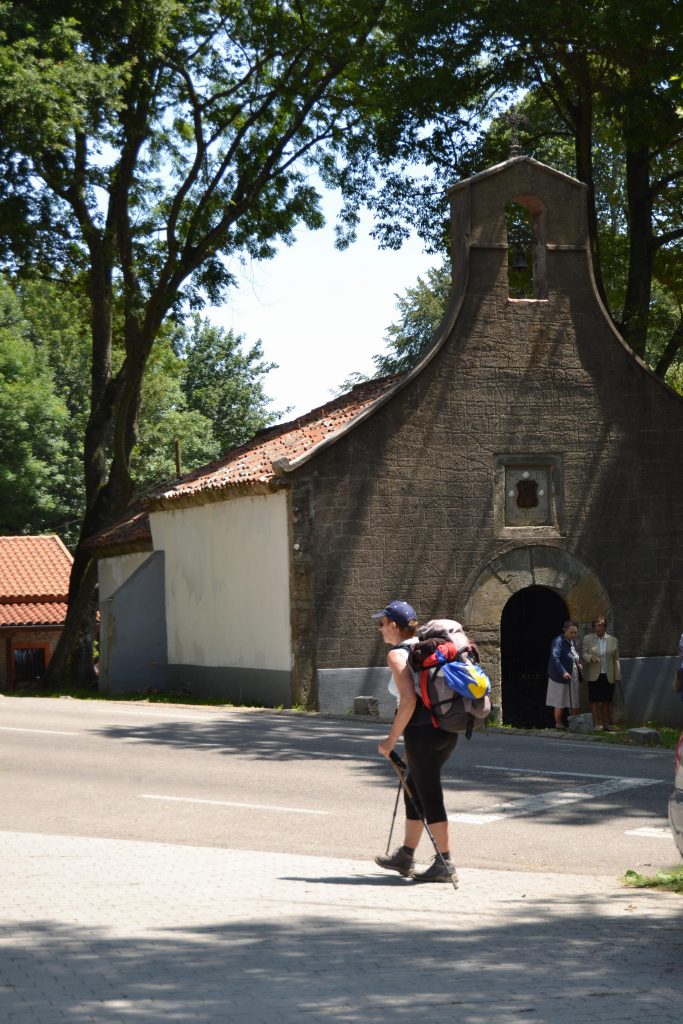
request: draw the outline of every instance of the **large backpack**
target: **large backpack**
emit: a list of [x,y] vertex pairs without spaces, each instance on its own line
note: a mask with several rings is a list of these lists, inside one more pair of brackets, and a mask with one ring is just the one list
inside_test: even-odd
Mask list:
[[410,647],[409,664],[418,676],[421,699],[431,714],[433,726],[449,732],[464,732],[467,739],[471,738],[472,730],[483,726],[491,711],[489,678],[479,664],[479,655],[476,647],[465,634],[461,625],[453,620],[431,620],[417,631],[418,643]]

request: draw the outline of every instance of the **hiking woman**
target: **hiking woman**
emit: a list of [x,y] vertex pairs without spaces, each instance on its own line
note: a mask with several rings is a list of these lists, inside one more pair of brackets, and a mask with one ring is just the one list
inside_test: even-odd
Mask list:
[[390,691],[398,700],[397,711],[389,734],[378,745],[379,752],[388,758],[402,734],[409,771],[406,782],[420,805],[440,853],[425,872],[414,874],[414,855],[423,831],[420,815],[404,792],[406,819],[403,845],[389,855],[376,856],[375,862],[383,868],[426,882],[457,882],[457,875],[450,858],[449,830],[442,789],[441,770],[456,745],[458,735],[434,727],[429,713],[419,695],[417,678],[407,663],[410,649],[416,642],[417,615],[412,606],[404,601],[395,600],[372,616],[378,620],[382,639],[389,648],[387,662],[391,672]]

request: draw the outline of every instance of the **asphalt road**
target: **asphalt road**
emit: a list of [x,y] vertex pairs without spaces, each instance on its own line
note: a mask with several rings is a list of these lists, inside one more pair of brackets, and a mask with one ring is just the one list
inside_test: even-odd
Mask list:
[[[286,713],[5,697],[0,699],[0,830],[107,838],[367,860],[386,847],[398,783],[389,765],[375,750],[387,725]],[[492,730],[460,741],[446,771],[447,809],[452,820],[454,858],[458,866],[616,876],[629,868],[650,872],[679,862],[666,820],[667,801],[673,785],[673,752],[617,746],[562,737],[533,737]],[[424,840],[418,859],[429,860],[430,848]]]

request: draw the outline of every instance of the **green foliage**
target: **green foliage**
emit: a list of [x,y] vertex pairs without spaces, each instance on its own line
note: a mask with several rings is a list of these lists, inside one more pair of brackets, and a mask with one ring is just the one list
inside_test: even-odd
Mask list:
[[[598,104],[593,119],[593,183],[597,216],[597,236],[603,283],[609,308],[618,315],[624,307],[629,266],[628,218],[623,146],[613,121]],[[674,361],[667,381],[683,394],[683,380],[678,368],[683,337],[675,344],[683,326],[683,249],[677,238],[657,249],[653,263],[648,335],[645,358],[651,367],[663,375]],[[387,351],[374,357],[378,376],[410,369],[426,348],[447,306],[450,276],[447,264],[428,274],[426,282],[421,279],[398,300],[399,320],[388,328],[386,337]],[[518,131],[525,152],[567,174],[576,174],[575,144],[571,128],[562,120],[544,89],[535,86],[515,106]],[[460,164],[468,174],[507,159],[513,127],[508,111],[492,119],[481,133],[459,151]],[[670,153],[665,161],[663,154],[652,161],[660,174],[668,173],[673,181],[656,209],[660,231],[672,233],[681,228],[682,186],[673,180],[677,169],[683,184],[683,169],[679,157]],[[516,225],[510,220],[508,234],[514,241]],[[344,383],[349,386],[362,378],[356,374]]]
[[395,65],[386,82],[386,101],[345,172],[349,188],[375,209],[378,220],[376,233],[385,245],[398,244],[411,224],[434,252],[448,246],[446,188],[456,177],[465,177],[510,156],[512,103],[521,104],[524,118],[518,129],[522,150],[580,178],[588,185],[590,234],[597,282],[619,327],[635,351],[663,373],[683,338],[671,334],[661,358],[661,322],[649,324],[652,281],[670,289],[680,305],[683,292],[678,285],[672,290],[670,267],[683,265],[683,125],[677,109],[681,101],[677,76],[683,63],[683,7],[668,0],[608,0],[587,4],[574,0],[521,0],[511,6],[506,0],[465,0],[457,6],[424,0],[419,16],[404,26],[401,38],[405,59]]
[[51,369],[53,394],[66,408],[68,414],[61,427],[62,452],[61,473],[51,480],[51,491],[55,505],[56,514],[51,526],[69,544],[74,545],[84,508],[83,463],[83,439],[89,413],[90,341],[89,308],[83,289],[75,282],[66,284],[32,278],[16,282],[16,292],[28,330],[28,334],[36,351],[41,353]]
[[225,331],[196,314],[187,321],[163,328],[150,358],[142,389],[139,439],[133,453],[132,470],[140,490],[144,491],[176,476],[175,443],[180,440],[182,472],[187,472],[216,458],[248,439],[258,430],[276,420],[282,414],[268,410],[269,399],[265,392],[264,379],[275,364],[264,362],[260,342],[246,349],[244,338]]
[[679,394],[683,396],[683,362],[676,362],[668,371],[665,378],[666,383],[675,390]]
[[[403,373],[415,366],[428,346],[443,317],[448,301],[451,285],[450,267],[445,262],[441,267],[428,269],[426,279],[418,277],[416,284],[406,290],[405,294],[396,296],[398,311],[401,317],[388,327],[385,336],[385,351],[372,357],[376,370],[372,376],[378,378],[397,373]],[[360,374],[354,374],[341,385],[340,390],[344,391],[366,378]]]
[[260,429],[280,418],[286,410],[275,412],[268,409],[270,399],[265,392],[264,379],[276,364],[264,362],[262,347],[260,341],[245,349],[245,339],[229,331],[224,331],[195,315],[194,319],[185,325],[176,340],[185,362],[183,390],[190,408],[202,414],[211,422],[219,453],[224,453],[247,440]]
[[[447,306],[451,288],[451,276],[450,265],[445,262],[440,267],[429,268],[425,279],[418,277],[416,284],[408,288],[403,295],[396,295],[397,307],[400,317],[387,328],[385,336],[385,351],[372,356],[376,369],[371,377],[378,378],[408,371],[416,364],[426,350],[442,320]],[[354,373],[339,386],[338,392],[342,393],[369,378],[359,373]]]
[[142,388],[138,441],[132,453],[131,469],[139,489],[143,492],[162,482],[171,480],[177,476],[175,451],[176,441],[181,443],[181,470],[186,472],[210,461],[219,454],[219,447],[213,432],[211,421],[198,410],[188,405],[184,389],[184,381],[187,369],[186,362],[176,354],[173,345],[175,331],[163,328],[149,361]]
[[[166,704],[170,705],[254,708],[263,708],[261,704],[241,702],[237,704],[214,698],[197,696],[190,691],[181,689],[167,690],[152,688],[142,691],[133,691],[117,693],[104,693],[99,691],[96,682],[86,685],[78,685],[67,681],[62,685],[52,685],[41,680],[33,684],[23,685],[13,694],[13,698],[42,698],[51,699],[67,697],[79,700],[149,704]],[[290,710],[303,712],[308,709],[296,706]],[[281,704],[272,710],[288,711]]]
[[[183,473],[204,464],[246,439],[281,415],[269,411],[263,380],[274,364],[264,363],[260,343],[246,350],[244,339],[225,332],[195,315],[187,323],[163,325],[149,360],[142,388],[138,441],[132,453],[131,469],[138,488],[143,492],[176,476],[175,440],[180,439]],[[78,281],[57,283],[29,278],[12,287],[3,281],[6,326],[15,346],[21,345],[23,376],[36,380],[42,409],[58,408],[61,416],[47,420],[50,442],[54,447],[50,469],[35,496],[35,509],[31,509],[28,495],[13,531],[31,528],[32,522],[56,531],[71,545],[77,540],[76,529],[84,511],[83,440],[89,413],[88,379],[91,350],[88,302]],[[0,403],[10,404],[15,395],[5,373],[0,384]],[[115,367],[124,360],[123,343],[116,343],[112,354]],[[6,473],[10,472],[9,463],[2,461]],[[16,439],[7,429],[5,436]]]
[[[83,445],[85,501],[79,536],[86,538],[122,514],[136,495],[131,461],[138,437],[143,377],[163,325],[182,311],[219,301],[232,281],[227,257],[261,259],[271,257],[279,240],[291,242],[296,225],[321,226],[319,195],[308,179],[313,163],[330,178],[335,154],[366,134],[367,104],[394,53],[395,23],[411,10],[402,0],[312,0],[305,4],[266,0],[104,0],[96,4],[67,0],[0,2],[0,153],[5,173],[0,176],[0,260],[18,276],[84,277],[91,324],[90,401]],[[80,623],[72,609],[86,607],[92,576],[88,555],[79,546],[75,553],[70,613],[47,674],[60,675],[79,642]]]
[[633,870],[627,870],[622,880],[624,885],[636,888],[655,888],[676,893],[683,894],[683,865],[667,871],[658,871],[652,876],[645,876]]
[[644,724],[658,732],[659,736],[658,747],[675,750],[680,737],[680,730],[653,722],[641,723],[643,722],[629,723],[621,722],[615,724],[615,732],[609,733],[602,732],[593,734],[591,740],[612,744],[633,744],[633,739],[628,736],[628,729],[640,727]]
[[[174,269],[182,272],[164,301],[176,303],[184,279],[186,299],[201,303],[203,288],[214,302],[231,277],[218,253],[241,253],[260,260],[274,254],[274,239],[292,240],[295,224],[322,225],[317,194],[298,159],[322,157],[322,150],[358,132],[356,106],[385,44],[380,33],[372,45],[363,43],[381,16],[387,0],[316,0],[304,6],[262,0],[248,4],[207,0],[141,0],[125,4],[112,0],[95,5],[63,1],[50,4],[0,3],[0,142],[11,156],[16,175],[6,187],[6,199],[25,203],[37,233],[62,223],[61,240],[72,242],[85,262],[92,258],[90,231],[109,227],[118,234],[115,258],[130,285],[147,297]],[[1,218],[13,205],[0,203],[0,233],[10,248],[15,241]],[[25,247],[14,251],[14,259],[31,261],[31,252]]]
[[22,315],[20,305],[4,278],[0,278],[0,532],[13,534],[39,532],[51,528],[52,521],[63,512],[59,504],[58,493],[62,478],[64,444],[62,438],[67,419],[65,404],[54,393],[54,382],[45,352],[31,343],[29,326]]
[[184,434],[186,463],[212,449],[198,412],[211,421],[219,449],[264,420],[262,391],[250,405],[240,393],[252,370],[259,379],[262,356],[259,347],[231,360],[238,377],[233,390],[193,383],[200,409],[183,408],[177,389],[163,399],[166,428],[155,436],[142,384],[147,365],[172,371],[167,354],[151,355],[166,322],[208,302],[216,304],[233,282],[228,259],[266,259],[280,242],[293,242],[295,226],[320,227],[323,220],[309,168],[318,163],[328,178],[335,175],[333,154],[365,134],[366,100],[394,52],[395,22],[408,16],[409,7],[398,0],[313,0],[305,5],[263,0],[245,4],[231,0],[103,0],[98,5],[69,0],[0,2],[0,154],[5,172],[0,178],[0,259],[21,278],[36,275],[82,280],[90,333],[89,398],[82,453],[85,484],[83,534],[88,536],[123,512],[135,494],[134,470],[143,478],[169,470],[167,454],[155,464],[151,452],[167,451],[170,432]]
[[443,317],[451,290],[451,277],[450,268],[446,263],[438,268],[430,268],[427,272],[427,279],[418,278],[416,285],[408,289],[403,296],[397,296],[397,308],[401,318],[387,328],[386,340],[389,352],[373,357],[377,370],[376,376],[383,376],[392,373],[403,372],[415,365],[431,340]]
[[[601,278],[608,306],[618,323],[625,304],[630,258],[629,244],[628,199],[625,186],[625,165],[623,141],[612,119],[596,99],[593,112],[593,183],[597,221],[597,250],[599,254]],[[683,309],[683,247],[676,237],[664,246],[654,246],[647,344],[642,357],[657,372],[664,374],[669,364],[663,361],[671,339],[680,328]],[[515,107],[520,122],[519,132],[525,152],[572,176],[576,174],[575,144],[572,134],[549,101],[544,89],[536,88],[530,90]],[[652,155],[653,172],[662,180],[670,179],[667,189],[655,202],[653,217],[662,235],[682,233],[681,210],[683,206],[683,165],[678,153]],[[482,154],[488,163],[495,163],[506,158],[511,132],[510,116],[506,113],[492,121],[482,141]]]

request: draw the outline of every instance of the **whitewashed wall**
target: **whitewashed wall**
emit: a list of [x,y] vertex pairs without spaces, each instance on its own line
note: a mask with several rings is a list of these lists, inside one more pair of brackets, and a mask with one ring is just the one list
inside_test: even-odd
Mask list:
[[241,498],[185,509],[150,513],[150,522],[155,550],[165,551],[166,620],[169,665],[219,666],[288,671],[291,667],[287,502],[285,494]]
[[146,561],[149,556],[148,552],[124,554],[119,556],[99,559],[98,566],[99,598],[100,602],[105,601],[129,578],[136,569]]

